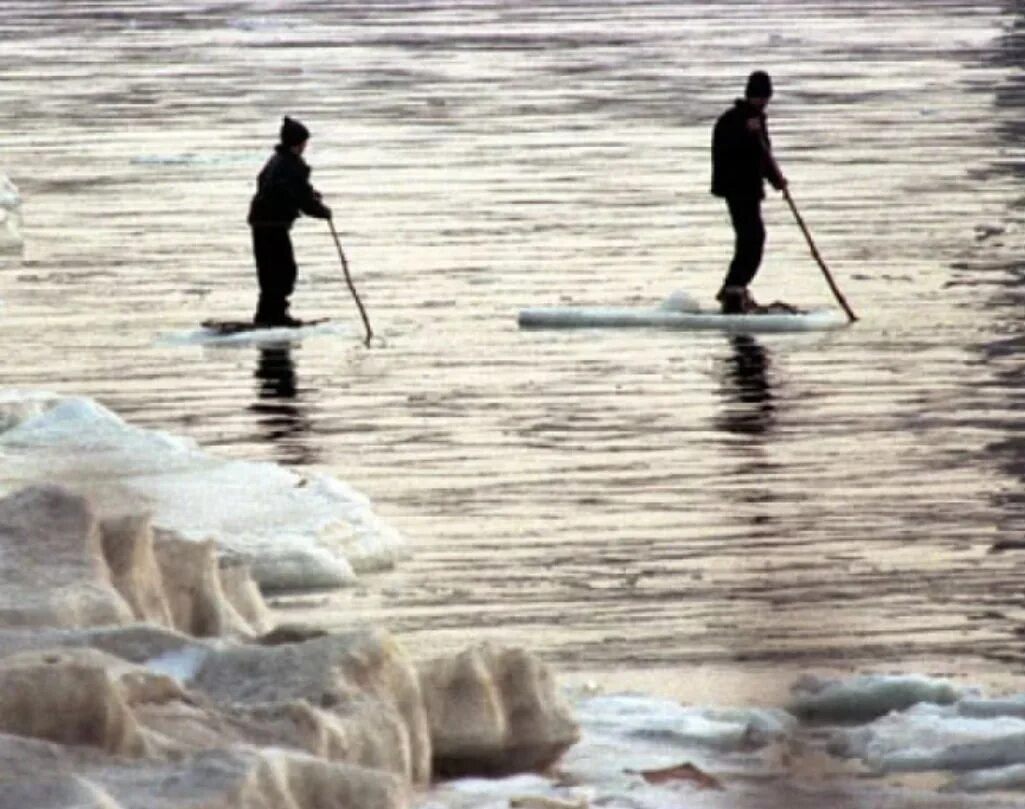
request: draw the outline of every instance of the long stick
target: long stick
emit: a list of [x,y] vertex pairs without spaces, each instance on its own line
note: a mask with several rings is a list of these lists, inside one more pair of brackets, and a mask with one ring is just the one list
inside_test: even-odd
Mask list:
[[850,322],[854,322],[858,319],[847,303],[844,297],[838,288],[829,270],[821,256],[793,200],[788,188],[783,188],[783,194],[796,220],[808,243],[812,254],[822,271],[831,290],[848,317]]
[[370,324],[365,310],[352,281],[345,256],[338,236],[332,220],[328,219],[329,226],[340,258],[345,278],[359,311],[366,330],[365,346],[369,347],[372,336],[373,336]]
[[[821,256],[806,225],[803,220],[791,196],[788,188],[784,187],[783,194],[810,248],[812,254],[822,271],[831,290],[848,317],[850,322],[854,322],[858,319],[847,303],[837,286],[829,270]],[[764,133],[760,131],[759,140],[765,158],[769,163],[776,176],[781,178],[783,176],[769,145]]]

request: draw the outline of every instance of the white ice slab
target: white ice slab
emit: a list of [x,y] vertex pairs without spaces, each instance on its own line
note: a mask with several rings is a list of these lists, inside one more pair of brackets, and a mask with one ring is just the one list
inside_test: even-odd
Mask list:
[[354,581],[354,571],[386,567],[408,554],[408,544],[400,534],[377,517],[368,498],[341,481],[322,475],[300,475],[274,463],[227,460],[205,452],[191,439],[132,426],[94,400],[78,397],[63,397],[42,392],[0,391],[0,495],[37,481],[61,482],[93,494],[123,509],[148,508],[156,525],[195,540],[213,538],[224,551],[247,561],[259,583],[273,587],[339,586]]
[[980,719],[961,716],[955,707],[922,703],[902,713],[892,713],[866,726],[840,732],[834,743],[834,751],[844,755],[860,758],[872,769],[879,772],[901,772],[939,770],[965,770],[1007,766],[1025,762],[1025,720],[1017,717],[991,717]]
[[736,333],[803,332],[833,330],[847,325],[847,319],[841,312],[831,309],[820,309],[801,314],[749,314],[725,315],[717,311],[694,311],[692,299],[685,299],[686,306],[672,305],[672,298],[660,307],[545,307],[524,309],[519,312],[518,323],[521,328],[569,329],[590,328],[652,328],[676,330],[718,330]]
[[280,327],[255,329],[231,334],[220,334],[204,328],[199,328],[174,332],[162,335],[157,340],[158,344],[167,345],[246,346],[286,343],[329,336],[343,336],[349,339],[357,333],[351,324],[331,321],[296,328]]

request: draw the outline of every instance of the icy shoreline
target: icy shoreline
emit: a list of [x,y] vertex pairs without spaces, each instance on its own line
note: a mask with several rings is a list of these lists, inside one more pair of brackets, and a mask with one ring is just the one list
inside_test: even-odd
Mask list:
[[[38,780],[32,761],[59,760],[62,775],[45,782],[55,806],[150,806],[154,785],[171,776],[191,786],[162,805],[179,807],[203,794],[211,806],[256,807],[253,785],[272,771],[306,785],[281,787],[280,799],[311,807],[330,794],[338,805],[454,809],[565,809],[594,806],[642,809],[776,807],[1012,807],[1025,789],[1025,694],[990,699],[964,684],[909,674],[798,680],[789,704],[762,708],[712,708],[641,694],[556,689],[553,675],[527,652],[479,647],[452,657],[413,663],[385,631],[335,633],[274,623],[248,570],[264,588],[346,584],[360,571],[391,565],[408,552],[408,543],[374,514],[369,500],[337,479],[299,476],[275,465],[219,460],[186,438],[132,427],[93,400],[8,390],[0,395],[0,571],[6,576],[0,632],[0,704],[9,705],[0,735],[0,807],[24,806]],[[62,736],[70,725],[46,719],[84,711],[85,738]],[[202,778],[214,758],[226,776],[213,787]],[[69,703],[84,679],[92,683],[87,702]],[[72,487],[102,506],[93,514],[86,499],[50,484]],[[115,726],[94,727],[98,716],[120,716]],[[929,786],[906,782],[908,774],[928,774]],[[428,785],[430,774],[465,774]]]
[[224,553],[244,561],[264,588],[338,587],[354,583],[357,572],[389,567],[409,553],[408,541],[376,515],[368,498],[343,482],[323,475],[302,476],[276,464],[225,460],[205,452],[191,439],[134,427],[94,400],[80,397],[62,397],[45,391],[0,391],[0,496],[36,482],[58,482],[88,493],[104,504],[144,503],[151,512],[154,526],[196,541],[213,539]]

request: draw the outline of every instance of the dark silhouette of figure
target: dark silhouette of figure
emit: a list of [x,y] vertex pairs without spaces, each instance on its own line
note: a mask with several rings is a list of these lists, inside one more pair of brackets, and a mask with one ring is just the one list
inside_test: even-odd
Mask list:
[[306,465],[317,462],[319,454],[304,438],[311,432],[311,423],[301,395],[289,344],[261,346],[254,378],[258,380],[257,394],[258,398],[249,408],[258,418],[258,423],[268,439],[278,447],[282,461],[291,465]]
[[321,202],[321,196],[309,182],[311,169],[302,157],[310,135],[306,127],[285,115],[280,132],[280,142],[258,176],[256,193],[251,202],[248,220],[252,230],[253,246],[260,291],[254,323],[261,326],[296,326],[302,324],[288,314],[289,298],[294,290],[297,270],[290,233],[293,223],[301,214],[324,219],[331,219],[331,210]]
[[755,71],[748,78],[744,97],[735,101],[734,105],[720,116],[713,130],[712,153],[712,194],[725,199],[735,235],[735,248],[732,261],[717,297],[725,313],[740,313],[753,310],[756,306],[748,292],[748,286],[755,276],[761,263],[765,239],[765,232],[761,211],[766,177],[778,191],[786,188],[787,182],[771,157],[766,110],[773,92],[770,76],[762,71]]

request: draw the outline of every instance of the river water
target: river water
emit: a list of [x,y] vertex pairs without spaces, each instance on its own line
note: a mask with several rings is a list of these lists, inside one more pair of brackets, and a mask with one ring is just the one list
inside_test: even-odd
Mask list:
[[[703,688],[732,703],[754,699],[795,670],[880,669],[1012,680],[1025,659],[1024,551],[998,548],[1025,541],[1025,337],[1025,11],[1020,2],[766,0],[760,3],[443,0],[436,2],[0,2],[0,166],[22,189],[25,255],[7,259],[0,274],[1,384],[91,395],[135,424],[190,435],[213,452],[324,471],[358,486],[415,545],[414,559],[350,592],[277,599],[282,615],[336,624],[385,623],[419,654],[458,647],[477,638],[527,644],[569,675],[618,678],[688,695]],[[711,302],[732,243],[723,203],[708,194],[710,127],[756,67],[771,71],[777,90],[769,113],[776,151],[802,213],[860,322],[836,334],[750,337],[641,331],[520,332],[515,317],[521,306],[654,304],[678,288]],[[285,112],[309,125],[314,182],[334,210],[351,269],[379,338],[368,351],[325,223],[302,220],[293,232],[302,272],[292,309],[301,316],[331,315],[352,326],[350,335],[275,347],[197,347],[165,340],[209,317],[249,317],[256,296],[245,214],[255,178]],[[770,244],[753,292],[761,299],[829,306],[832,297],[784,203],[772,195],[764,205]]]

